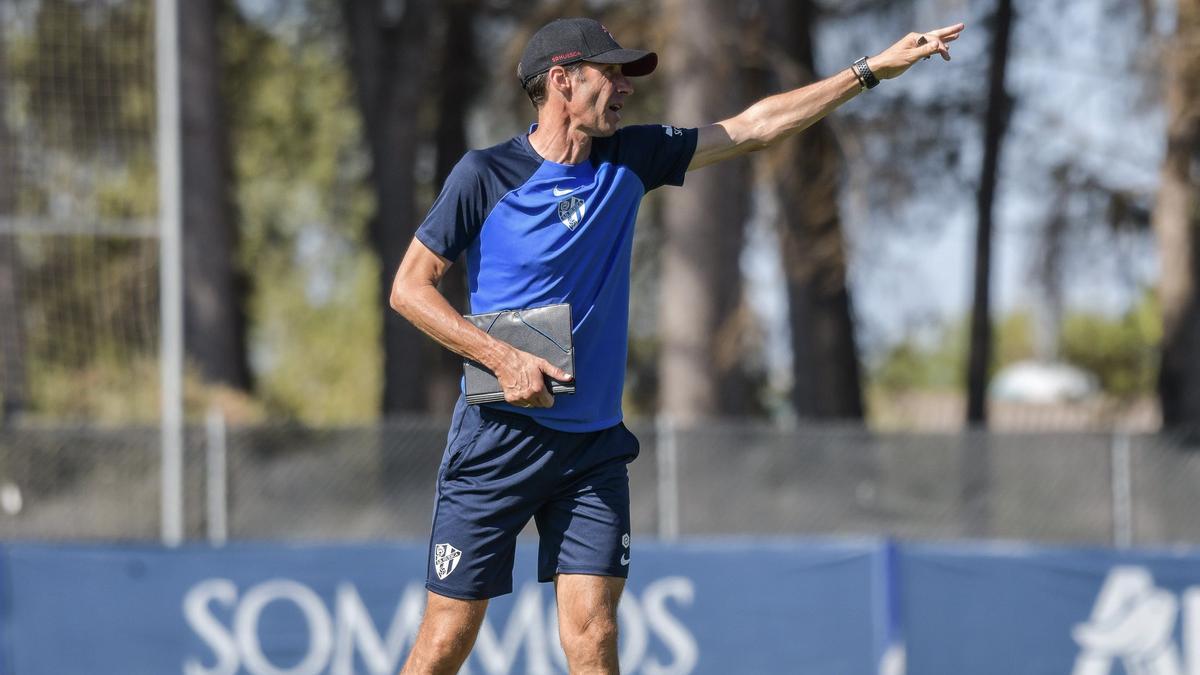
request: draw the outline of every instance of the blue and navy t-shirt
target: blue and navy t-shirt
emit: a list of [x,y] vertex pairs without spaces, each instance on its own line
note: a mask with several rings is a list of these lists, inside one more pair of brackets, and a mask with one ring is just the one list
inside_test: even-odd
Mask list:
[[658,125],[624,127],[608,138],[593,138],[589,160],[571,166],[542,159],[524,134],[488,149],[469,151],[452,171],[416,236],[430,250],[452,261],[465,251],[471,312],[478,313],[570,303],[572,313],[576,394],[556,396],[552,408],[522,409],[502,402],[489,406],[530,416],[545,426],[564,431],[593,431],[613,426],[622,420],[621,401],[626,366],[631,253],[635,220],[643,194],[663,185],[681,185],[697,144],[697,130]]

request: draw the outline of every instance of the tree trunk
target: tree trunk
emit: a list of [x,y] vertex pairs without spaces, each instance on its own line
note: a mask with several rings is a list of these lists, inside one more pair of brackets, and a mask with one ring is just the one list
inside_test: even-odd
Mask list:
[[[479,9],[477,0],[447,0],[439,8],[443,26],[438,101],[438,124],[435,137],[436,151],[435,184],[439,189],[457,162],[467,150],[466,118],[475,95],[480,89],[477,74],[480,70],[473,37],[474,18]],[[461,391],[462,358],[428,339],[425,345],[434,367],[428,381],[428,399],[430,412],[447,413],[451,411]],[[466,277],[465,256],[460,257],[442,279],[439,289],[455,309],[462,313],[468,312],[468,293]]]
[[[738,346],[742,286],[739,262],[751,191],[748,159],[741,157],[688,174],[685,189],[669,190],[666,199],[660,304],[660,411],[680,421],[742,412],[747,401]],[[711,0],[666,0],[663,15],[672,17],[674,33],[665,57],[668,123],[684,125],[709,122],[733,115],[748,103],[738,68],[740,43],[734,3]]]
[[376,199],[376,212],[369,223],[370,236],[380,267],[378,304],[384,315],[384,389],[381,409],[386,415],[427,410],[425,381],[431,374],[425,358],[427,338],[389,307],[390,290],[397,266],[411,240],[418,222],[415,206],[415,164],[417,149],[419,111],[425,90],[424,70],[428,59],[430,0],[410,0],[402,4],[377,0],[343,0],[343,7],[348,36],[350,62],[372,161],[371,178]]
[[1200,429],[1200,168],[1200,86],[1200,0],[1178,0],[1177,25],[1174,46],[1167,51],[1167,95],[1168,133],[1166,153],[1152,223],[1158,238],[1161,263],[1160,291],[1163,316],[1163,340],[1159,379],[1159,390],[1164,427]]
[[20,271],[16,232],[2,221],[15,217],[17,172],[15,143],[3,112],[7,109],[6,91],[9,76],[6,66],[6,47],[4,31],[0,28],[0,318],[0,382],[0,426],[5,426],[24,411],[26,404],[26,375],[24,347],[24,325],[20,289]]
[[181,107],[182,143],[184,295],[185,350],[188,357],[207,381],[243,390],[251,388],[246,346],[246,322],[244,308],[246,281],[237,264],[237,234],[230,190],[231,163],[229,138],[220,89],[220,62],[217,37],[218,0],[200,0],[179,3],[180,87],[186,100]]
[[[839,215],[839,185],[843,168],[837,141],[830,124],[823,120],[775,149],[764,159],[780,208],[778,228],[787,283],[793,354],[793,406],[802,419],[862,419],[864,413],[858,357],[847,277],[846,248]],[[768,32],[770,46],[790,57],[789,63],[776,65],[782,90],[809,84],[815,79],[813,34],[817,9],[812,1],[793,2],[782,0],[775,2]]]
[[977,225],[976,256],[967,379],[968,386],[967,423],[971,426],[986,425],[986,396],[992,348],[992,331],[990,315],[990,280],[994,198],[997,184],[1002,142],[1012,105],[1012,100],[1005,87],[1005,77],[1013,12],[1011,0],[999,0],[992,20],[992,40],[989,73],[989,99],[985,122],[984,153],[977,199]]

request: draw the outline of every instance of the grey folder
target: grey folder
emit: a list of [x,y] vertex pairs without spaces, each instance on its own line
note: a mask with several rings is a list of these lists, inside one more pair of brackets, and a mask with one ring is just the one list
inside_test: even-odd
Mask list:
[[[534,308],[508,310],[483,314],[472,314],[463,316],[486,333],[521,350],[538,356],[568,373],[574,374],[574,355],[572,343],[570,305],[565,303]],[[472,404],[504,401],[504,394],[494,374],[479,363],[468,360],[464,362],[466,402]],[[560,382],[547,377],[552,394],[575,394],[575,382]]]

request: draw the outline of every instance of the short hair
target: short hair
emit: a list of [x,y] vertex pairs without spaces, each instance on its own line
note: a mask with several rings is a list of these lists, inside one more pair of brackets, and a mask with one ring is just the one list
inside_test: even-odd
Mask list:
[[[532,77],[523,84],[523,88],[529,97],[535,108],[540,108],[547,101],[547,88],[548,70]],[[564,65],[563,67],[569,75],[574,77],[582,70],[584,63],[582,60]]]

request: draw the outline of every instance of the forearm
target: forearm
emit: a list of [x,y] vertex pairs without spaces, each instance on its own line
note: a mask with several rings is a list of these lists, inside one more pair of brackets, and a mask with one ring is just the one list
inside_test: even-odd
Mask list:
[[755,103],[731,121],[731,136],[735,128],[744,138],[733,137],[737,145],[747,145],[750,150],[764,148],[799,132],[815,123],[857,95],[861,89],[858,79],[847,67],[832,76],[803,87],[768,97]]
[[416,327],[444,347],[463,357],[477,362],[494,371],[513,349],[509,345],[491,337],[461,316],[437,289],[433,284],[418,283],[395,288],[392,293],[391,306]]
[[848,67],[830,77],[803,87],[762,99],[734,117],[700,129],[696,151],[688,167],[692,170],[767,147],[810,126],[858,94],[861,89],[858,79]]

